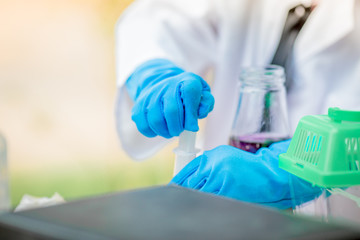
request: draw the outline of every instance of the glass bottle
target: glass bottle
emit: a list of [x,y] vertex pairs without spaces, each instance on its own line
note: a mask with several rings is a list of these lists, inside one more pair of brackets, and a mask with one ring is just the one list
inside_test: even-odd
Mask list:
[[0,134],[0,213],[6,211],[10,210],[10,203],[9,184],[7,166],[7,151],[5,138]]
[[239,100],[235,118],[233,124],[229,144],[240,149],[254,153],[260,148],[269,146],[272,143],[290,138],[290,130],[288,120],[286,97],[286,92],[284,84],[285,80],[284,70],[281,66],[273,65],[262,67],[253,67],[243,69],[240,75]]

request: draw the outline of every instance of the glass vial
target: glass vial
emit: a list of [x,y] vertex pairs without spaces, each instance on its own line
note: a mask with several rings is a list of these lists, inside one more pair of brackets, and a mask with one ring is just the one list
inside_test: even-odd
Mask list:
[[262,67],[254,67],[243,69],[240,75],[239,100],[235,118],[233,124],[229,144],[243,150],[255,153],[259,148],[269,146],[271,143],[287,139],[291,136],[289,127],[286,100],[285,77],[284,70],[281,66],[273,65]]

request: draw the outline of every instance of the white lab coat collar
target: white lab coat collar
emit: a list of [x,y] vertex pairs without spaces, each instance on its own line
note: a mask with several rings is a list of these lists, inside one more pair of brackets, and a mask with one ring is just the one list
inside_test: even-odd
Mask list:
[[309,17],[302,30],[299,34],[297,42],[295,46],[295,51],[299,51],[300,48],[302,53],[295,54],[299,56],[298,60],[305,60],[325,49],[350,33],[354,28],[355,20],[354,16],[355,4],[354,0],[347,0],[343,1],[335,0],[322,0],[319,4],[313,11]]

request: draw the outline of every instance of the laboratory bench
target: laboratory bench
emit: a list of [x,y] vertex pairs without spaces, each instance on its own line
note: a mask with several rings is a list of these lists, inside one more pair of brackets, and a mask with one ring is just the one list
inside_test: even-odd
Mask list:
[[337,223],[324,223],[314,218],[294,216],[290,213],[230,199],[176,186],[170,185],[121,192],[90,198],[73,201],[58,205],[13,213],[7,213],[0,215],[0,239],[85,239],[89,240],[96,239],[152,239],[156,240],[167,239],[261,239],[360,239],[360,234],[359,230],[350,225]]

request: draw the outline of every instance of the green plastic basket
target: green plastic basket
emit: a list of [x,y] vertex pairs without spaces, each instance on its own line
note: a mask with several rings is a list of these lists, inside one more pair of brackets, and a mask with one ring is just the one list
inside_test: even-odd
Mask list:
[[300,121],[294,135],[287,152],[279,156],[279,166],[283,169],[301,178],[318,186],[327,188],[338,187],[346,187],[360,185],[360,112],[342,110],[338,108],[328,108],[328,115],[312,115],[303,117]]

